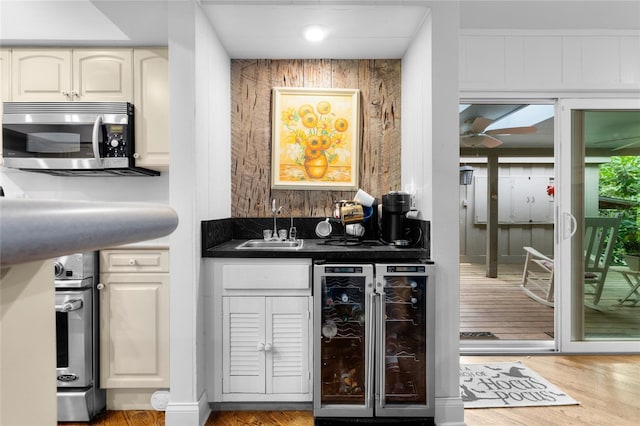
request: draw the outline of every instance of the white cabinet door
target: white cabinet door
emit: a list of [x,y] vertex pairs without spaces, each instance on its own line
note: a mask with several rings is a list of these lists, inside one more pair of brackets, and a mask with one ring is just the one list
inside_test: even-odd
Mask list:
[[310,334],[309,326],[310,320],[310,297],[266,297],[267,333],[266,342],[270,345],[270,349],[267,353],[267,394],[305,394],[310,392],[309,372],[311,371],[309,352]]
[[553,198],[547,195],[546,188],[549,183],[549,177],[543,176],[515,176],[510,178],[513,191],[513,212],[512,221],[515,223],[548,223],[553,221]]
[[223,393],[265,393],[265,297],[223,297]]
[[103,102],[133,102],[132,71],[132,49],[112,49],[106,50],[84,49],[73,49],[73,84],[74,96],[72,100],[86,102],[98,101]]
[[299,297],[249,297],[239,296],[237,297],[223,297],[223,394],[258,394],[277,395],[310,394],[310,302],[310,297],[303,296]]
[[[473,178],[475,182],[474,205],[474,209],[475,223],[487,223],[487,176],[478,176]],[[510,182],[506,181],[501,177],[498,186],[498,219],[499,223],[507,223],[511,221],[513,197],[512,187]]]
[[72,84],[71,75],[71,50],[67,49],[13,49],[11,57],[12,83],[11,97],[13,101],[71,101]]
[[10,49],[0,49],[0,101],[10,101],[10,84],[11,80],[10,67]]
[[107,50],[81,49],[13,49],[11,57],[12,69],[12,101],[80,101],[133,102],[132,73],[132,49],[111,49]]
[[169,386],[169,324],[168,320],[169,304],[169,275],[149,273],[101,273],[101,283],[105,286],[100,292],[100,357],[101,388],[140,388],[151,387],[156,388]]
[[135,124],[136,165],[162,171],[168,170],[169,161],[168,94],[168,49],[134,49],[134,90]]

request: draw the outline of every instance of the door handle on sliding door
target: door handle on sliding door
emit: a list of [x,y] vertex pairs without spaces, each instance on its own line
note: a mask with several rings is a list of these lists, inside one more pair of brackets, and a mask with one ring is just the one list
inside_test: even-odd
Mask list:
[[562,239],[568,239],[572,237],[576,233],[577,227],[577,222],[575,217],[571,213],[567,212],[563,212],[562,215],[563,220],[562,227]]

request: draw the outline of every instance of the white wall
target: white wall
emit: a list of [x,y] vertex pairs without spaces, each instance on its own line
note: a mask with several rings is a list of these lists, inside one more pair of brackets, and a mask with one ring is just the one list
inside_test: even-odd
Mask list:
[[196,385],[197,375],[196,296],[197,292],[199,255],[195,241],[197,236],[196,201],[196,177],[195,102],[195,3],[189,2],[170,2],[169,9],[169,95],[170,103],[169,114],[171,118],[169,127],[170,137],[170,167],[173,172],[170,184],[170,204],[178,213],[179,225],[170,237],[170,264],[171,278],[170,301],[170,400],[166,410],[165,421],[167,425],[199,425],[199,409]]
[[178,426],[203,424],[209,414],[204,378],[206,363],[204,358],[203,295],[204,277],[202,270],[200,221],[206,219],[212,219],[230,216],[230,60],[198,4],[192,1],[170,2],[169,17],[170,91],[170,139],[171,163],[170,200],[172,206],[178,213],[181,222],[170,238],[171,262],[171,307],[170,311],[171,349],[171,382],[170,399],[165,418],[166,426]]
[[[199,9],[196,18],[196,100],[196,117],[197,193],[196,210],[198,221],[231,217],[231,128],[230,59],[219,41],[208,19]],[[205,339],[204,310],[211,308],[204,304],[210,299],[204,297],[207,280],[212,278],[204,272],[203,264],[205,260],[201,258],[198,267],[199,288],[196,296],[198,316],[197,321],[197,395],[208,401],[203,393],[207,392],[204,374],[206,368],[212,368],[211,360],[206,360],[204,351]],[[198,226],[196,233],[196,245],[201,253],[201,234]]]
[[103,178],[81,177],[65,177],[53,176],[1,167],[0,172],[0,184],[3,188],[7,197],[13,198],[60,199],[98,201],[147,202],[167,204],[169,199],[168,183],[170,178],[168,172],[163,172],[161,176],[151,177],[115,177]]
[[463,405],[459,393],[459,247],[457,238],[452,238],[451,230],[457,229],[458,200],[455,196],[458,186],[459,151],[458,146],[458,83],[456,78],[458,67],[458,56],[450,54],[458,50],[459,14],[459,2],[437,2],[430,2],[431,11],[402,59],[402,109],[403,113],[402,142],[402,187],[406,190],[416,189],[417,204],[424,218],[431,221],[431,252],[437,268],[436,285],[436,299],[435,396],[436,422],[440,425],[464,425]]

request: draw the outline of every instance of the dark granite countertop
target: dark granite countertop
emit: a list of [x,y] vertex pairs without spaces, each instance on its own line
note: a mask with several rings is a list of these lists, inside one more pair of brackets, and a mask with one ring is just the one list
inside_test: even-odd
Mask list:
[[405,261],[426,260],[428,256],[428,251],[422,248],[402,248],[386,245],[382,245],[376,241],[364,241],[358,245],[345,245],[343,241],[316,239],[305,239],[302,249],[292,250],[252,249],[236,249],[237,246],[247,240],[241,239],[233,239],[203,251],[203,257],[236,258],[310,258],[314,260],[345,261]]
[[[351,245],[352,239],[345,243],[344,234],[340,234],[338,226],[338,235],[333,235],[329,240],[318,238],[315,234],[315,225],[325,218],[294,218],[299,238],[304,241],[303,248],[295,250],[260,249],[236,249],[237,246],[248,240],[262,238],[262,230],[274,228],[272,218],[227,218],[202,222],[202,258],[309,258],[315,261],[367,262],[388,261],[430,261],[430,240],[429,223],[425,221],[412,222],[414,227],[420,227],[420,240],[412,247],[403,248],[382,244],[373,226],[366,226],[367,230],[360,245]],[[288,228],[289,218],[279,218],[278,228]]]

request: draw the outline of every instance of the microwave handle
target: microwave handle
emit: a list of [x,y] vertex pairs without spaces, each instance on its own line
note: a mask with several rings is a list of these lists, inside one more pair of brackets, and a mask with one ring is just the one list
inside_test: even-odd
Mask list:
[[102,116],[98,115],[94,123],[93,127],[92,142],[92,146],[95,159],[100,167],[102,164],[102,160],[100,156],[99,147],[99,137],[100,127],[102,124]]

